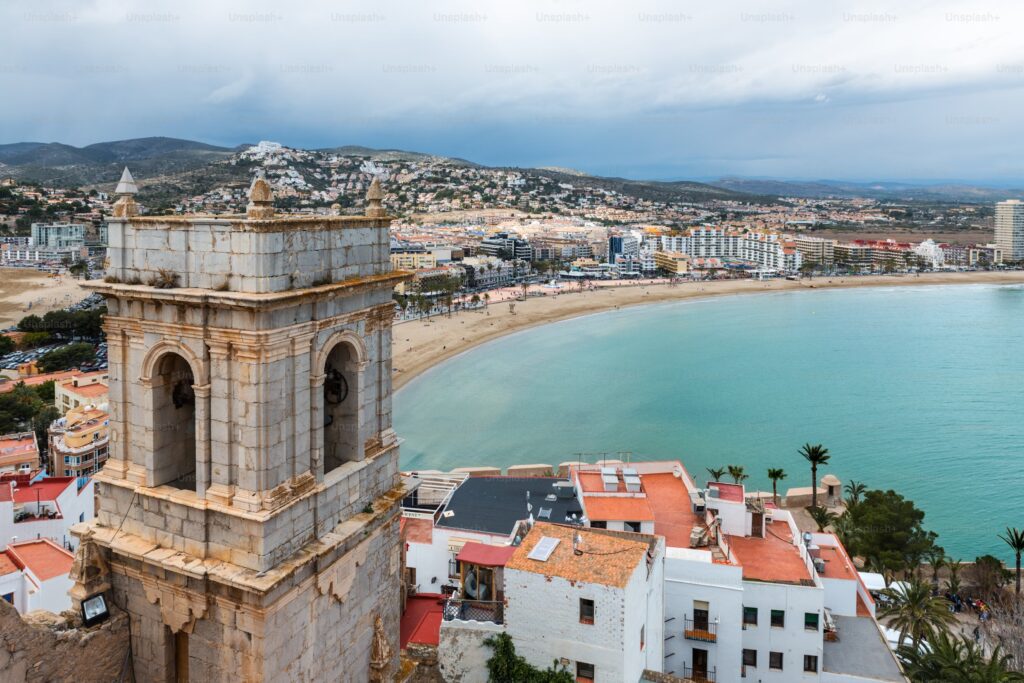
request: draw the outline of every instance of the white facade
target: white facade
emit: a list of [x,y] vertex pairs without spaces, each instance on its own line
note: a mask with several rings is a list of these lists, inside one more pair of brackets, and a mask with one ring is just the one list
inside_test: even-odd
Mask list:
[[11,545],[4,551],[0,552],[0,598],[9,601],[21,615],[36,610],[43,610],[57,614],[71,608],[71,600],[68,592],[74,584],[68,576],[73,560],[72,554],[46,540],[21,542]]
[[1019,200],[1007,200],[996,203],[995,214],[995,244],[1002,249],[1004,259],[1011,261],[1024,260],[1024,203]]
[[11,481],[0,482],[0,487],[7,487],[0,491],[0,551],[10,543],[42,539],[49,539],[59,546],[72,549],[78,544],[68,530],[78,522],[89,521],[94,518],[94,482],[90,479],[79,490],[77,481],[71,477],[52,477],[39,480],[30,485],[11,489]]
[[661,250],[684,253],[694,258],[733,258],[748,262],[762,269],[773,270],[781,272],[796,272],[802,263],[802,254],[779,233],[744,231],[732,231],[720,228],[706,226],[697,228],[693,228],[682,234],[661,236]]

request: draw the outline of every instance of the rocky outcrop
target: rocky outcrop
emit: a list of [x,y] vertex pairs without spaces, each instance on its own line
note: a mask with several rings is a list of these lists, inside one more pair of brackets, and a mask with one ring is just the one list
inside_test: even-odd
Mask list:
[[70,613],[58,615],[47,612],[33,612],[23,617],[7,602],[0,600],[0,680],[6,683],[63,682],[89,683],[119,681],[126,666],[129,643],[128,617],[119,611],[104,623],[88,629],[83,628]]

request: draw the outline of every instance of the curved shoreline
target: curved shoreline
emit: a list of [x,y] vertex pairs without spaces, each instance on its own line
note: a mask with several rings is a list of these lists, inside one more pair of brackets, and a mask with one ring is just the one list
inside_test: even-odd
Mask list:
[[548,295],[515,302],[515,314],[510,313],[508,300],[490,304],[487,310],[462,311],[448,316],[433,316],[429,323],[419,320],[396,323],[393,327],[393,389],[397,391],[430,368],[480,345],[507,335],[541,325],[622,308],[659,303],[710,298],[729,295],[819,289],[898,286],[988,284],[1024,284],[1024,271],[995,272],[927,273],[920,275],[836,277],[817,277],[811,280],[792,281],[786,280],[731,280],[693,283],[602,286],[584,292],[566,291],[556,295],[541,287],[531,287],[531,294],[544,291]]

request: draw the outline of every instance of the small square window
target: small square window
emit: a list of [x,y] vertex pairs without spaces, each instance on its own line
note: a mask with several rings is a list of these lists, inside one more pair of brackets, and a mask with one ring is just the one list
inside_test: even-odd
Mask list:
[[817,631],[819,627],[819,615],[816,613],[805,613],[805,629]]
[[641,533],[641,523],[632,521],[625,521],[624,526],[625,530],[630,532]]
[[769,652],[769,668],[775,670],[783,670],[783,652]]
[[818,672],[818,657],[815,655],[804,655],[804,672]]
[[785,626],[785,610],[771,610],[770,618],[772,627],[777,627],[781,628]]
[[577,662],[577,668],[576,675],[577,681],[582,681],[589,682],[594,680],[595,676],[595,667],[593,664],[581,662]]
[[588,624],[593,624],[595,616],[595,605],[593,600],[581,598],[579,606],[579,618],[581,623]]
[[755,607],[743,607],[743,622],[744,626],[751,625],[757,625],[758,619],[758,609]]
[[757,651],[754,649],[743,649],[742,654],[742,662],[744,666],[757,668]]

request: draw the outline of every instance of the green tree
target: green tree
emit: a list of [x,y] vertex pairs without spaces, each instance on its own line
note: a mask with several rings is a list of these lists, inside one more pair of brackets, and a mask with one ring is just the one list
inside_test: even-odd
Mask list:
[[737,465],[728,465],[728,473],[733,479],[734,483],[739,484],[750,477],[746,474],[745,474],[743,466]]
[[16,344],[10,336],[4,335],[0,335],[0,355],[5,355],[14,351],[16,347]]
[[890,575],[895,572],[906,570],[911,567],[910,558],[922,556],[934,543],[935,535],[923,529],[924,512],[916,508],[913,503],[894,491],[868,490],[856,508],[846,510],[844,517],[849,516],[851,524],[855,530],[852,547],[847,548],[854,554],[867,558],[876,571]]
[[723,467],[711,468],[710,467],[705,469],[711,478],[711,480],[715,482],[719,482],[726,473],[728,469]]
[[1016,683],[1024,681],[1024,674],[1011,670],[1011,656],[1003,654],[999,645],[993,649],[991,656],[986,656],[983,648],[966,637],[955,637],[945,632],[937,632],[929,639],[927,648],[916,648],[904,645],[899,648],[898,653],[906,674],[913,683]]
[[783,468],[768,468],[767,475],[772,482],[773,502],[778,506],[778,501],[777,488],[778,482],[786,478],[787,475]]
[[824,532],[828,526],[834,523],[840,517],[834,513],[830,512],[825,507],[809,507],[808,511],[812,519],[816,523],[819,532]]
[[888,626],[899,632],[899,642],[902,646],[906,637],[911,639],[911,647],[916,650],[923,640],[930,640],[933,635],[944,632],[955,620],[944,597],[932,595],[931,586],[915,579],[896,588],[889,588],[881,592],[891,601],[879,610],[880,617],[885,620]]
[[851,480],[843,487],[847,494],[846,503],[848,507],[855,507],[860,501],[861,497],[867,489],[866,485],[855,480]]
[[41,371],[46,372],[58,371],[80,366],[95,360],[95,352],[93,346],[87,343],[74,343],[54,350],[44,354],[38,359],[38,366]]
[[812,502],[811,507],[817,507],[817,473],[818,467],[827,464],[830,459],[829,450],[820,444],[814,445],[807,443],[798,451],[811,466],[812,484]]
[[1016,595],[1020,595],[1021,591],[1021,559],[1024,552],[1024,531],[1017,528],[1013,528],[1007,527],[1005,535],[999,535],[999,538],[1005,542],[1011,549],[1015,556],[1016,585],[1015,590]]
[[932,584],[937,587],[939,585],[938,574],[941,568],[946,565],[947,560],[944,549],[940,546],[934,545],[925,551],[924,558],[927,560],[932,572]]
[[975,591],[986,599],[990,600],[998,597],[1002,588],[1012,577],[1012,573],[1007,570],[999,559],[991,555],[984,555],[976,558],[973,565],[969,565],[965,572],[965,580]]
[[558,667],[557,660],[547,669],[541,670],[531,665],[521,656],[517,654],[511,638],[507,633],[497,633],[484,640],[484,644],[492,648],[494,652],[486,663],[489,683],[575,683],[575,677],[563,667]]

